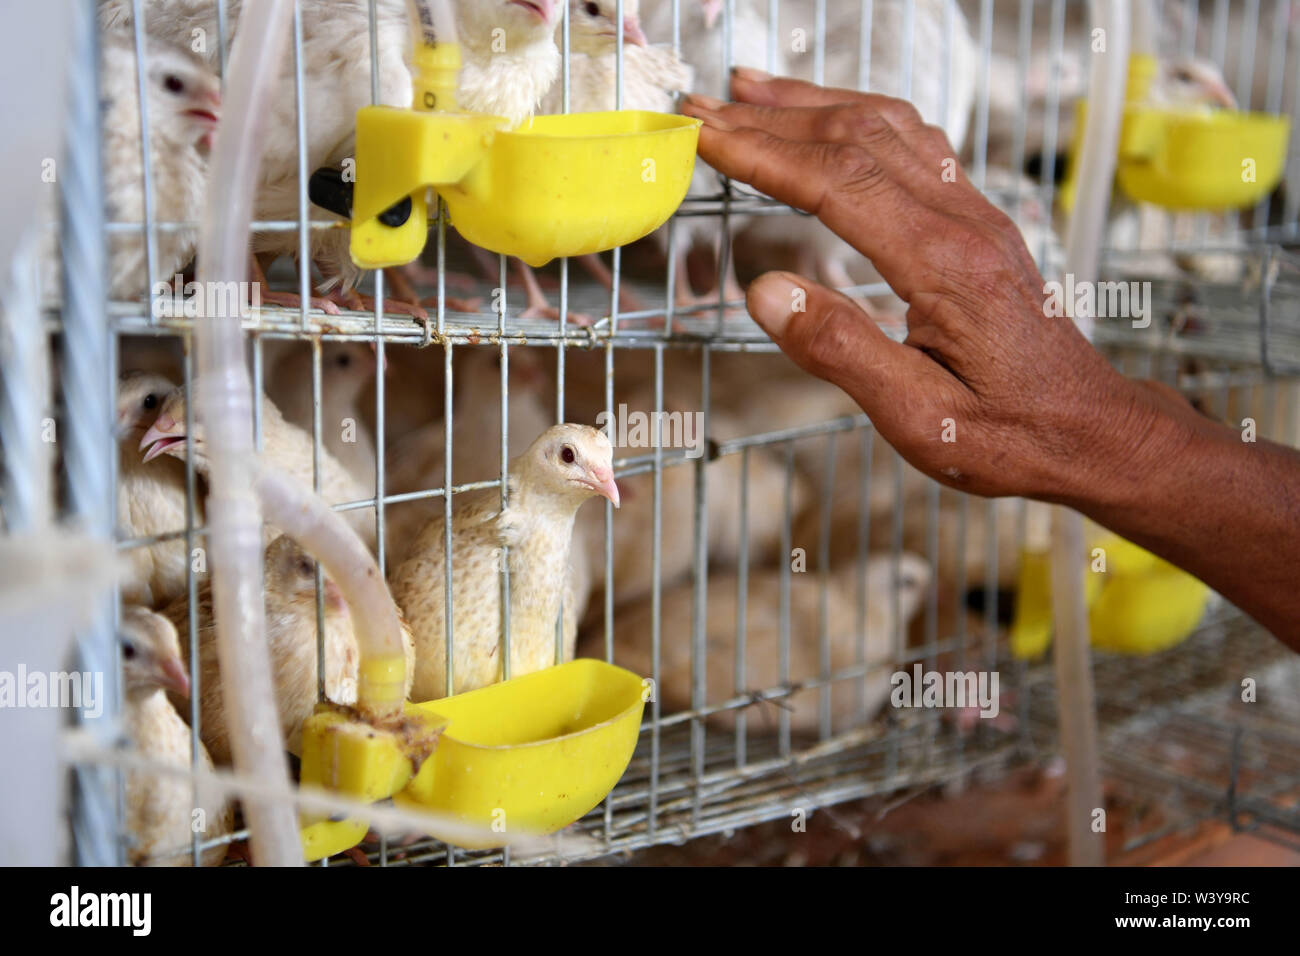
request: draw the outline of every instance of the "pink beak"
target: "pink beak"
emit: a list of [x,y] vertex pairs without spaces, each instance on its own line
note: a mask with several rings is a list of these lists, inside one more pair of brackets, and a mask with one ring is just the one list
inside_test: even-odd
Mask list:
[[195,105],[186,111],[187,115],[208,127],[199,141],[210,149],[214,141],[220,114],[221,100],[219,92],[214,91],[201,91],[194,99]]
[[593,471],[594,481],[589,484],[596,493],[610,501],[616,509],[620,507],[620,494],[611,470],[598,469]]
[[169,657],[162,661],[161,668],[164,678],[162,685],[185,697],[189,697],[191,690],[189,676],[182,662],[178,657]]
[[556,0],[510,0],[511,3],[533,9],[545,22],[554,22],[554,15],[556,8]]
[[629,15],[624,18],[623,25],[623,35],[625,42],[638,46],[648,46],[648,41],[640,25],[639,20],[635,15]]
[[177,423],[168,416],[160,416],[146,432],[141,441],[139,447],[142,451],[147,449],[143,457],[143,462],[148,462],[165,453],[167,449],[176,444],[184,442],[185,438],[184,433],[177,430]]
[[1224,108],[1234,110],[1239,106],[1235,96],[1229,88],[1223,83],[1215,81],[1207,85],[1212,101],[1216,103]]

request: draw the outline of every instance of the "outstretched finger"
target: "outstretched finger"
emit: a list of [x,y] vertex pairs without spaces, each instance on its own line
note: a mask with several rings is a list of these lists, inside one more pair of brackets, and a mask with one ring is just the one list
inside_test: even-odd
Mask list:
[[830,229],[872,261],[900,297],[907,301],[923,275],[923,267],[912,251],[943,230],[942,215],[900,185],[866,149],[845,144],[786,140],[758,128],[723,129],[706,119],[699,141],[699,156],[724,175],[749,184],[780,201],[819,217]]
[[747,305],[752,316],[795,363],[814,375],[836,384],[853,397],[891,440],[904,437],[899,430],[905,416],[922,403],[952,404],[961,390],[960,382],[921,350],[889,339],[862,306],[846,296],[791,273],[776,272],[763,275],[747,291]]
[[[886,95],[820,86],[791,78],[778,77],[746,68],[737,68],[732,71],[731,93],[736,103],[772,112],[784,109],[824,109],[849,118],[846,131],[853,134],[855,126],[872,126],[871,119],[876,117],[892,126],[898,135],[912,150],[933,161],[951,158],[955,164],[955,153],[942,129],[927,124],[913,103]],[[757,125],[746,122],[736,125]]]
[[[730,103],[693,93],[682,102],[682,113],[704,120],[715,127],[747,127],[764,130],[778,137],[789,140],[840,144],[865,149],[898,182],[930,205],[948,205],[952,196],[935,196],[935,187],[944,181],[945,168],[950,171],[949,182],[963,178],[942,131],[922,124],[907,135],[878,108],[866,104],[813,107],[767,107],[741,103]],[[914,108],[901,101],[880,98],[891,106],[900,106],[914,113]]]

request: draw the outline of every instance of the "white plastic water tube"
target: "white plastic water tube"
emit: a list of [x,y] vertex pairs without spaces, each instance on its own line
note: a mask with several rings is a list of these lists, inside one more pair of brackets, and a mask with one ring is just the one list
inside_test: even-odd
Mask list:
[[[196,412],[205,424],[212,463],[208,504],[210,561],[219,662],[235,767],[239,772],[255,778],[288,797],[291,791],[286,761],[278,734],[265,730],[279,726],[265,636],[261,517],[253,486],[255,462],[252,432],[252,393],[244,358],[244,340],[238,316],[217,313],[196,320],[197,349],[201,372],[196,387]],[[209,188],[198,251],[199,280],[202,285],[246,281],[253,194],[261,158],[262,129],[269,98],[274,94],[291,22],[292,0],[266,0],[245,6],[226,71],[223,115],[212,154]],[[288,800],[244,800],[254,860],[259,865],[295,866],[303,863],[296,813]]]

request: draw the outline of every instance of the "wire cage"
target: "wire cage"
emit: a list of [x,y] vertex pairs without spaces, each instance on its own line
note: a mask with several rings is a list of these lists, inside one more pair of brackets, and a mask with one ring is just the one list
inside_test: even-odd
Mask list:
[[[588,504],[578,516],[574,560],[590,566],[576,653],[623,665],[655,681],[634,758],[615,790],[573,829],[589,839],[562,860],[597,858],[732,829],[854,799],[998,774],[1056,751],[1057,701],[1049,664],[1014,656],[1008,642],[1021,559],[1035,519],[1026,502],[975,500],[922,477],[895,454],[845,396],[796,372],[746,314],[731,284],[773,264],[774,234],[807,235],[789,209],[699,167],[687,200],[657,237],[609,253],[607,289],[562,259],[541,274],[555,292],[556,319],[525,317],[506,257],[492,257],[491,304],[471,312],[448,303],[453,271],[476,264],[440,208],[415,286],[429,304],[426,322],[393,310],[379,271],[366,280],[370,310],[264,306],[244,322],[259,443],[269,398],[310,436],[316,477],[337,422],[332,361],[357,343],[372,346],[376,376],[355,386],[347,420],[372,438],[367,496],[333,505],[371,521],[380,571],[388,574],[412,529],[474,489],[508,487],[509,463],[547,424],[636,411],[699,421],[697,447],[615,444],[624,508]],[[694,67],[696,90],[722,95],[733,64],[909,97],[929,96],[973,182],[1016,221],[1047,278],[1063,269],[1058,194],[1094,42],[1086,3],[1061,0],[806,0],[725,0],[702,30],[697,0],[609,3],[618,24],[638,10],[649,42],[670,46]],[[1118,200],[1103,258],[1103,277],[1148,282],[1149,323],[1099,322],[1094,340],[1124,373],[1174,384],[1206,414],[1238,426],[1252,418],[1260,437],[1300,444],[1300,196],[1287,178],[1275,196],[1240,214],[1165,214]],[[1173,811],[1135,842],[1216,814],[1237,824],[1300,833],[1295,667],[1237,610],[1217,601],[1190,639],[1153,657],[1097,656],[1097,721],[1105,772]],[[192,319],[165,315],[92,283],[67,283],[64,303],[41,312],[40,335],[21,338],[14,304],[4,362],[4,516],[9,533],[41,527],[43,500],[124,555],[174,541],[191,557],[205,546],[201,479],[186,461],[184,522],[148,537],[127,534],[116,517],[118,451],[108,420],[119,372],[142,362],[169,369],[188,393],[195,377]],[[1300,97],[1291,0],[1168,0],[1157,5],[1159,57],[1210,66],[1241,108],[1294,116]],[[94,273],[107,236],[143,235],[151,277],[159,238],[188,224],[157,219],[146,159],[144,222],[99,221],[106,172],[88,153],[69,150],[61,178],[63,267],[70,275]],[[80,863],[122,862],[128,852],[113,731],[99,728],[99,750],[79,762],[72,845]],[[1001,717],[884,704],[890,675],[915,668],[997,674]],[[462,851],[428,838],[398,848],[381,839],[362,848],[372,864],[511,862],[510,851]],[[115,636],[124,601],[99,606],[79,642],[85,669],[119,674]],[[297,0],[291,45],[300,176],[315,108],[304,72],[303,22],[315,4]],[[68,132],[96,140],[94,56],[72,71]],[[298,235],[302,261],[315,238],[339,227],[309,201],[302,181],[298,218],[255,223],[255,231]],[[890,291],[860,260],[819,276],[878,304]],[[561,5],[561,109],[570,108],[576,6]],[[146,45],[154,4],[124,3],[144,92]],[[26,434],[50,406],[64,436],[56,462]],[[417,485],[392,485],[422,427],[429,466]],[[282,261],[268,273],[271,287],[312,295],[310,271]],[[225,68],[236,3],[213,0],[219,70]],[[615,106],[626,107],[627,42],[614,47]],[[375,30],[389,2],[356,3],[376,57]],[[86,0],[76,41],[87,52],[102,42]],[[1244,676],[1269,687],[1257,705],[1235,705]],[[195,607],[205,571],[190,561],[182,593]],[[196,832],[190,856],[246,836],[239,829],[212,840]],[[317,572],[318,659],[324,658],[324,578]],[[197,685],[198,612],[190,612],[187,643]],[[46,347],[59,359],[55,388],[40,373]],[[148,155],[151,117],[144,111],[140,135]],[[198,706],[182,715],[201,739]]]

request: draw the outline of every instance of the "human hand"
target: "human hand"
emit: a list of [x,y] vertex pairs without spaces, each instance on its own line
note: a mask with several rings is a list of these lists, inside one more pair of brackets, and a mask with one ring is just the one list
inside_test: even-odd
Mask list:
[[902,344],[890,340],[856,301],[790,273],[769,273],[750,286],[746,302],[752,315],[792,359],[807,371],[841,386],[864,408],[883,437],[913,465],[946,485],[983,495],[1021,495],[1068,503],[1105,497],[1105,483],[1131,480],[1134,470],[1187,442],[1196,415],[1170,415],[1170,405],[1183,400],[1120,376],[1067,319],[1046,314],[1044,284],[1014,222],[986,200],[961,171],[942,130],[924,124],[913,105],[883,96],[824,88],[741,69],[733,73],[734,104],[692,95],[682,110],[703,120],[699,155],[719,171],[812,214],[867,257],[907,306],[908,335]]

